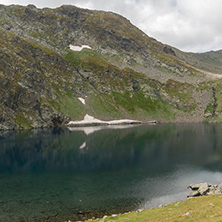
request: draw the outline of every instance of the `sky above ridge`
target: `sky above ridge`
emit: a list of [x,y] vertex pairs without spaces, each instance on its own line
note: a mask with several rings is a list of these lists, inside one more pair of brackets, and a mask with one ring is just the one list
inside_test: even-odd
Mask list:
[[24,5],[33,4],[40,8],[45,7],[49,7],[53,8],[58,7],[64,4],[69,4],[84,8],[102,10],[115,12],[122,15],[131,21],[135,25],[151,37],[152,37],[163,43],[176,47],[184,51],[203,52],[213,50],[218,50],[222,49],[222,18],[221,20],[222,12],[222,0],[46,0],[0,0],[0,4],[6,4],[4,5],[15,4]]

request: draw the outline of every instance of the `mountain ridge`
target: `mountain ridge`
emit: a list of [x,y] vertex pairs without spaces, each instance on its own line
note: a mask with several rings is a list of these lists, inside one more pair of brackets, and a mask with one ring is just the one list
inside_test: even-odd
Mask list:
[[[32,5],[26,7],[15,5],[8,6],[0,5],[0,32],[3,37],[0,41],[1,58],[0,65],[0,93],[1,97],[0,104],[0,129],[51,127],[64,125],[70,120],[80,120],[86,113],[105,120],[124,118],[132,118],[144,121],[155,119],[160,122],[207,121],[220,121],[222,106],[220,91],[222,84],[220,75],[213,75],[214,72],[222,70],[220,52],[210,52],[202,55],[183,52],[170,46],[163,44],[148,36],[123,17],[114,13],[81,9],[74,6],[64,6],[54,9],[45,8],[40,10]],[[69,49],[69,44],[76,45],[88,45],[93,49],[85,49],[79,52]],[[78,97],[86,98],[86,105],[80,104]]]

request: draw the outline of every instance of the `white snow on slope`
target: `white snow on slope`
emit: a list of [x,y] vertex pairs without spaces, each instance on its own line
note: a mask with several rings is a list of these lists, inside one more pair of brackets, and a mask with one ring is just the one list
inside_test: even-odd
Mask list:
[[86,45],[79,46],[75,46],[70,44],[69,47],[71,50],[80,52],[81,51],[85,48],[88,49],[92,49],[90,46]]
[[86,114],[83,120],[79,121],[71,121],[66,125],[70,126],[75,127],[73,126],[86,125],[117,125],[126,124],[141,123],[140,121],[125,119],[120,120],[104,121],[94,118],[94,117],[87,114]]
[[80,97],[78,97],[78,100],[84,105],[86,105],[85,101],[86,100]]

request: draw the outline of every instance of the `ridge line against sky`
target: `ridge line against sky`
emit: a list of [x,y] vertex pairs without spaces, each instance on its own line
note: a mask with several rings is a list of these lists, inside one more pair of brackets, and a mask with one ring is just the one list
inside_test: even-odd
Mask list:
[[55,8],[65,4],[69,4],[77,6],[77,7],[115,12],[127,18],[135,25],[151,37],[152,37],[165,44],[168,44],[181,50],[195,52],[202,52],[222,49],[222,21],[221,16],[222,0],[162,0],[107,0],[46,0],[0,0],[0,4],[10,5],[11,4],[15,4],[24,5],[33,4],[40,8],[46,7]]

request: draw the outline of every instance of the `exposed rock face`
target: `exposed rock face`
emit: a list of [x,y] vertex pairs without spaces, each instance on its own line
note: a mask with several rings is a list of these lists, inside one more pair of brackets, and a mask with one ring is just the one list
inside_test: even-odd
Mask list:
[[163,50],[165,53],[170,54],[174,56],[176,56],[176,54],[174,50],[169,46],[165,46]]
[[192,184],[188,186],[190,187],[187,187],[194,191],[195,192],[190,193],[188,196],[188,197],[192,197],[208,195],[213,194],[222,194],[222,184],[218,185],[213,185],[205,183],[202,183],[198,184]]
[[[133,25],[126,19],[116,14],[99,11],[93,11],[82,9],[72,6],[62,6],[56,9],[39,9],[32,5],[26,7],[13,5],[9,6],[0,5],[0,129],[51,127],[60,126],[67,123],[71,120],[81,120],[86,113],[106,121],[114,119],[136,119],[143,121],[157,120],[159,122],[174,121],[216,121],[222,117],[222,97],[220,93],[222,86],[221,81],[213,82],[209,81],[220,77],[202,75],[202,71],[189,64],[186,55],[174,48],[165,45],[148,36]],[[69,45],[78,46],[90,46],[91,49],[84,49],[78,52],[69,49]],[[87,98],[84,105],[77,98],[81,98]],[[218,59],[217,67],[221,67]]]
[[[26,7],[18,6],[7,6],[0,5],[0,14],[4,16],[4,20],[0,22],[4,28],[49,47],[59,52],[64,53],[64,49],[70,45],[90,45],[96,51],[105,55],[114,56],[122,55],[119,58],[126,66],[136,62],[137,63],[144,66],[155,66],[164,67],[166,70],[181,73],[179,74],[185,73],[196,72],[193,68],[185,62],[175,56],[176,55],[173,49],[169,46],[164,45],[154,39],[149,37],[144,33],[133,25],[126,19],[121,16],[114,13],[110,13],[99,11],[92,11],[71,6],[66,5],[55,9],[43,8],[45,9],[38,9],[32,5]],[[177,71],[172,67],[177,66]]]
[[[83,86],[82,80],[78,73],[60,56],[52,51],[42,48],[15,35],[7,31],[1,30],[1,39],[0,44],[2,52],[1,54],[0,77],[0,98],[1,122],[0,129],[5,129],[18,128],[20,125],[28,127],[42,127],[57,126],[62,123],[63,115],[50,103],[59,100],[60,95],[64,93],[68,90],[76,95]],[[58,85],[59,92],[55,90]]]

